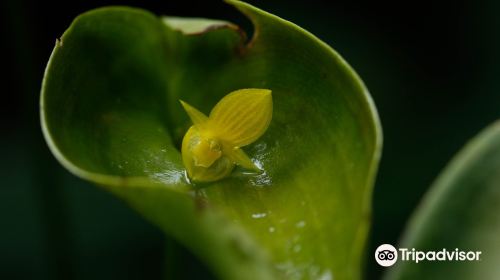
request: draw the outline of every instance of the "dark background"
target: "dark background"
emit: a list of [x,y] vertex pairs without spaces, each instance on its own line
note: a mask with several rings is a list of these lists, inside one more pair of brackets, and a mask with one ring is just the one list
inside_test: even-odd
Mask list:
[[[374,215],[366,268],[367,279],[377,279],[381,272],[371,257],[374,248],[383,243],[396,243],[408,218],[429,186],[452,156],[475,134],[500,116],[500,54],[500,6],[498,1],[423,1],[390,3],[386,1],[248,1],[253,4],[304,27],[335,48],[358,72],[369,88],[378,108],[384,131],[384,151],[374,195]],[[98,6],[122,4],[146,8],[157,14],[218,18],[229,20],[249,28],[249,22],[232,8],[219,1],[98,1],[80,0],[60,2],[52,1],[3,0],[1,4],[2,66],[6,73],[2,74],[0,120],[2,127],[0,141],[0,279],[160,279],[169,255],[164,253],[165,241],[162,233],[117,199],[99,189],[72,176],[55,161],[44,142],[39,124],[38,107],[39,92],[45,66],[55,42],[78,14]],[[177,244],[168,241],[167,248],[176,248],[182,252],[167,269],[171,275],[178,275],[182,279],[193,279],[208,272]]]

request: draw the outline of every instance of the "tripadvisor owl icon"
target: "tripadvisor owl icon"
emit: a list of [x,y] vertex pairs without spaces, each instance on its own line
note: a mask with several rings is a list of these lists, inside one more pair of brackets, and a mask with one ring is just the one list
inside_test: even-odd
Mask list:
[[398,254],[397,249],[393,246],[389,244],[381,244],[375,251],[375,259],[379,265],[386,267],[392,266],[397,260],[398,258]]

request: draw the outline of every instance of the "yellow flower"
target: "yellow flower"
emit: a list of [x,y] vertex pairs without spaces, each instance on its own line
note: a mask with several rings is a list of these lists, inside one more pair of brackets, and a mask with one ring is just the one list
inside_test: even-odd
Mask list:
[[273,108],[271,90],[265,89],[241,89],[232,92],[220,100],[215,106],[208,117],[184,101],[180,101],[193,123],[184,137],[182,144],[182,159],[190,179],[197,182],[207,182],[219,180],[229,175],[236,164],[248,169],[256,171],[261,171],[245,153],[241,148],[254,142],[266,131],[271,121]]

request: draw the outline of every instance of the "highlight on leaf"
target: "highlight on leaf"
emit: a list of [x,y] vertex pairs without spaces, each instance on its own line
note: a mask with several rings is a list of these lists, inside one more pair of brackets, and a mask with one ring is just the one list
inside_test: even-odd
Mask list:
[[233,91],[221,99],[215,106],[208,117],[192,106],[181,100],[182,105],[193,123],[185,135],[182,144],[182,158],[188,175],[191,180],[199,182],[209,182],[219,180],[228,176],[236,165],[255,171],[261,171],[241,148],[254,142],[265,133],[271,121],[273,107],[271,90],[250,88]]

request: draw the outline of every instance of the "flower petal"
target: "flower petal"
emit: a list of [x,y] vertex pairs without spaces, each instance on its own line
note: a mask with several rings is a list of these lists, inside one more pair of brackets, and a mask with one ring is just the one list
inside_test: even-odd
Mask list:
[[220,100],[212,110],[209,117],[210,127],[216,132],[218,137],[236,147],[248,145],[258,139],[267,129],[271,121],[273,108],[271,90],[265,89],[241,89],[232,92]]
[[190,118],[194,125],[201,125],[206,123],[208,119],[208,117],[204,114],[192,106],[185,102],[181,100],[179,100],[185,110]]
[[230,148],[224,150],[224,155],[229,158],[232,162],[244,168],[256,171],[261,171],[261,169],[255,165],[242,149],[238,148]]

